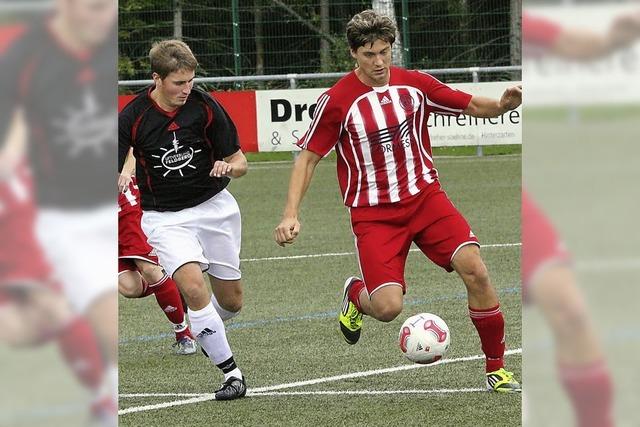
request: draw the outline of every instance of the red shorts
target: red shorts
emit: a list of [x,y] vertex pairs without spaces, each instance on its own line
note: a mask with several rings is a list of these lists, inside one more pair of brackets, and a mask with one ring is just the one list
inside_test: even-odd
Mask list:
[[138,270],[134,260],[138,258],[158,265],[158,259],[152,247],[147,243],[147,239],[140,226],[142,213],[139,207],[124,210],[119,213],[118,232],[118,268],[119,273],[126,271],[136,271]]
[[406,285],[404,277],[405,262],[412,242],[416,244],[425,255],[436,264],[449,272],[453,271],[451,260],[458,250],[466,244],[479,244],[469,225],[437,183],[414,197],[397,203],[366,207],[350,208],[352,227],[356,240],[356,244],[361,272],[370,296],[375,290],[388,285],[400,285],[406,293]]
[[535,281],[536,276],[549,266],[571,262],[571,258],[569,253],[555,231],[554,227],[528,196],[526,192],[522,193],[522,258],[521,265],[523,300],[527,301],[528,290]]
[[34,223],[34,217],[29,211],[21,210],[20,212],[14,211],[7,215],[0,215],[0,268],[0,305],[11,301],[18,287],[44,287],[60,292],[59,285],[52,280],[52,270],[35,236]]

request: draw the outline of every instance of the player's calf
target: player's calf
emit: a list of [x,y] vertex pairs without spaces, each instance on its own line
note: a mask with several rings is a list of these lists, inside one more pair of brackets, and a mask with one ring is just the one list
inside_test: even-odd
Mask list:
[[118,290],[121,295],[127,298],[138,298],[142,297],[143,291],[143,285],[141,277],[139,273],[134,271],[123,271],[118,276]]
[[209,278],[213,292],[211,297],[211,301],[221,318],[225,321],[238,315],[243,305],[243,292],[242,285],[240,280],[224,280],[218,279],[210,275]]

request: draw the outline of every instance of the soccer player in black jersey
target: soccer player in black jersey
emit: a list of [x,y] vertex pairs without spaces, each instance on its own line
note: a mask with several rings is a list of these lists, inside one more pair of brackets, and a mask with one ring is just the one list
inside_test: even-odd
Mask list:
[[[33,259],[43,257],[60,286],[48,287],[44,277],[37,283],[24,283],[25,276],[8,288],[19,289],[12,297],[10,303],[20,302],[18,325],[36,334],[34,344],[50,341],[57,342],[75,373],[93,394],[92,415],[110,426],[117,424],[117,299],[115,250],[116,208],[114,202],[113,176],[116,121],[116,42],[117,2],[113,0],[67,0],[51,2],[51,11],[26,23],[0,57],[0,126],[1,166],[11,179],[20,178],[15,162],[32,171],[33,193],[29,206],[22,204],[29,214],[30,221],[18,205],[4,211],[14,219],[21,219],[23,226],[8,225],[15,238],[4,254],[12,253],[28,238],[35,248],[20,259],[26,274],[33,275],[35,271]],[[32,394],[29,398],[31,406],[40,404]],[[60,384],[55,385],[55,394],[60,397]],[[0,324],[7,325],[5,317]]]
[[[241,225],[239,208],[233,196],[225,189],[230,179],[243,176],[247,170],[247,161],[241,150],[235,126],[223,108],[206,92],[193,88],[197,61],[187,44],[177,40],[165,40],[154,44],[149,55],[154,84],[129,103],[119,115],[119,188],[129,179],[129,172],[122,169],[130,147],[136,159],[136,175],[141,194],[142,228],[168,275],[174,279],[186,300],[193,333],[207,356],[224,374],[224,383],[215,395],[217,400],[229,400],[243,397],[246,392],[245,380],[234,359],[226,337],[223,321],[237,315],[242,305],[242,291],[239,264]],[[213,293],[210,297],[202,271],[208,271]]]

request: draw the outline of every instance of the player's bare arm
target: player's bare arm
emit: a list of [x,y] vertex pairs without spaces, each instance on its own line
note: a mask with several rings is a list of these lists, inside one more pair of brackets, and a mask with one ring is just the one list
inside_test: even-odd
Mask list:
[[5,139],[0,150],[0,177],[5,177],[11,174],[23,156],[26,148],[27,128],[24,117],[23,109],[19,109],[15,111],[14,116],[10,125]]
[[607,55],[612,53],[616,50],[628,46],[636,41],[640,38],[640,12],[636,12],[622,15],[617,17],[611,25],[608,31],[603,34],[588,28],[564,28],[555,40],[552,46],[552,53],[560,57],[578,60],[593,60]]
[[118,188],[119,192],[124,192],[128,187],[133,175],[135,174],[135,169],[136,165],[135,158],[133,154],[132,149],[130,149],[126,160],[121,172],[118,177]]
[[279,245],[283,247],[287,244],[291,244],[299,233],[301,225],[298,219],[299,206],[308,188],[314,173],[316,167],[321,158],[320,156],[308,150],[302,150],[296,161],[291,174],[286,205],[281,221],[274,231],[274,239]]
[[248,165],[246,157],[242,151],[238,149],[238,151],[222,160],[216,161],[210,173],[210,176],[215,177],[222,177],[224,176],[232,178],[238,178],[243,176],[247,173]]
[[522,86],[518,85],[506,89],[502,96],[499,100],[491,98],[479,96],[473,96],[467,107],[463,112],[464,114],[480,118],[487,118],[498,117],[506,112],[517,108],[522,102]]

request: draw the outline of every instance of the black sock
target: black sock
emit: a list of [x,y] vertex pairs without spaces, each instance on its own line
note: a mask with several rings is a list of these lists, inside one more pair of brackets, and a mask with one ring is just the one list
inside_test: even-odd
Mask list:
[[233,356],[221,363],[216,365],[218,368],[222,370],[224,374],[226,374],[232,371],[237,368],[237,366],[234,360]]

